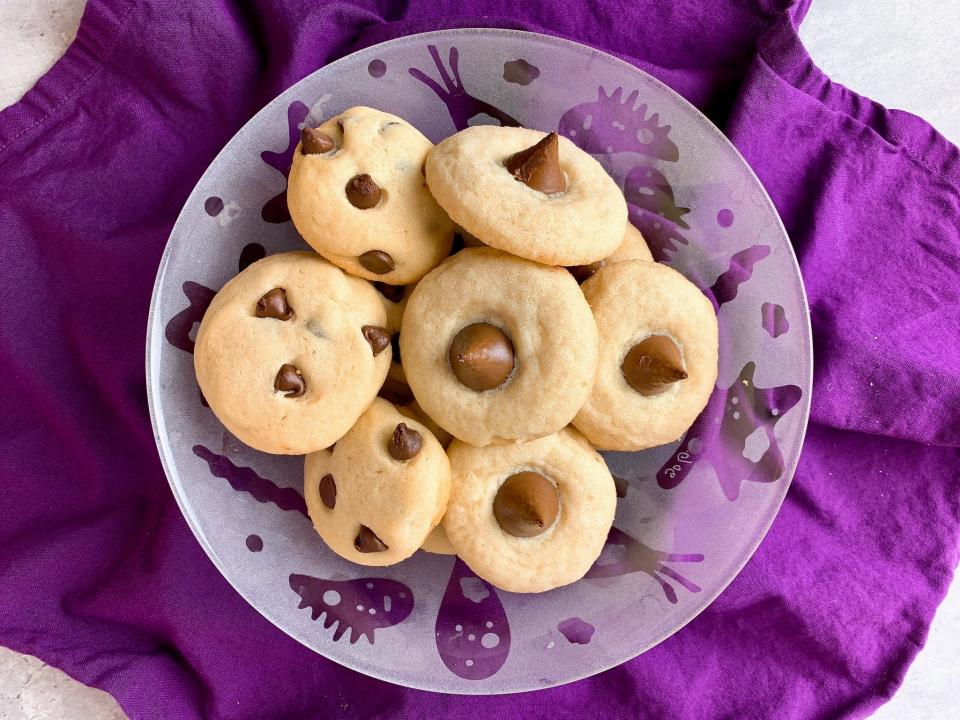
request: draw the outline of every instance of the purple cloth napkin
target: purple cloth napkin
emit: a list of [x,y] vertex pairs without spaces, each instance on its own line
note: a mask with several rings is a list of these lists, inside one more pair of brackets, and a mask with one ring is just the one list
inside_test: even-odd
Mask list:
[[[698,0],[607,2],[589,12],[573,0],[517,1],[382,0],[378,2],[90,0],[77,39],[66,55],[23,100],[0,114],[0,474],[0,643],[33,654],[114,695],[132,718],[508,718],[828,718],[865,716],[894,693],[920,646],[957,561],[960,512],[960,160],[959,151],[914,115],[886,109],[828,80],[808,59],[794,32],[806,4],[790,9],[788,0]],[[185,525],[161,471],[147,415],[143,354],[147,312],[155,273],[168,233],[191,188],[219,149],[256,110],[290,84],[338,56],[381,40],[430,29],[475,25],[513,27],[562,35],[613,52],[665,81],[711,115],[754,166],[782,215],[800,258],[812,312],[817,357],[812,416],[803,457],[784,507],[759,551],[729,588],[690,625],[649,653],[596,677],[555,689],[509,697],[455,697],[404,689],[362,676],[315,655],[270,625],[222,580]]]

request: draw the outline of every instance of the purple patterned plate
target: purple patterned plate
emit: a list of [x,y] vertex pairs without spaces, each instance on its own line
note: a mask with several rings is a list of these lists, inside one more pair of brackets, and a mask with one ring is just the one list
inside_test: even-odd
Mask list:
[[[360,672],[399,684],[445,692],[487,694],[537,689],[576,680],[628,660],[670,636],[704,609],[734,577],[762,540],[780,505],[797,462],[808,414],[812,367],[809,319],[801,278],[786,233],[764,189],[739,154],[713,125],[675,93],[632,66],[585,46],[530,33],[487,29],[436,32],[399,39],[353,54],[314,73],[272,101],[233,138],[198,182],[172,233],[158,273],[150,316],[147,357],[149,395],[157,443],[173,491],[196,537],[222,573],[253,606],[281,629],[323,655]],[[681,442],[640,453],[607,453],[621,496],[614,526],[601,556],[583,581],[537,596],[496,591],[457,559],[421,553],[395,567],[376,569],[352,565],[329,552],[310,526],[301,493],[302,459],[259,454],[228,434],[204,404],[193,375],[193,340],[198,322],[215,291],[247,264],[269,253],[304,247],[286,215],[285,178],[299,130],[360,103],[402,115],[435,141],[471,124],[496,123],[555,129],[598,158],[625,191],[631,219],[646,236],[655,256],[686,274],[711,298],[718,310],[721,342],[719,383],[706,409]]]

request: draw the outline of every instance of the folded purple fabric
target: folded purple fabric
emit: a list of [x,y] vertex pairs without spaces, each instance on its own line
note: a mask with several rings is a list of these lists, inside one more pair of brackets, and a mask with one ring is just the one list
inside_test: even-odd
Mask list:
[[[784,0],[687,0],[584,4],[561,0],[212,1],[90,0],[75,44],[23,100],[0,114],[0,474],[0,643],[33,654],[116,696],[131,718],[510,718],[863,718],[894,692],[920,646],[957,563],[960,513],[960,153],[921,119],[888,110],[831,82],[811,63],[794,32],[803,10]],[[812,418],[803,457],[784,507],[760,550],[730,587],[696,621],[650,652],[602,675],[560,688],[510,697],[455,697],[403,689],[358,675],[314,654],[267,623],[218,575],[182,519],[160,468],[147,414],[142,350],[154,272],[178,210],[212,157],[256,110],[291,83],[353,49],[405,34],[444,27],[493,25],[559,34],[613,52],[665,81],[707,112],[739,147],[771,194],[795,243],[809,294],[817,353]]]

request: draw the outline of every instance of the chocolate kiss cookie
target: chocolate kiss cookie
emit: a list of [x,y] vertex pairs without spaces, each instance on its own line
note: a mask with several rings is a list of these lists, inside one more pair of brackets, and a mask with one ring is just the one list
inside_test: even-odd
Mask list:
[[466,231],[488,245],[548,265],[586,265],[603,259],[614,253],[623,240],[627,222],[627,206],[620,188],[594,158],[557,134],[515,127],[475,126],[442,140],[427,156],[426,177],[431,193],[452,219]]
[[455,551],[477,575],[500,588],[513,592],[542,592],[580,579],[599,556],[612,523],[616,504],[616,486],[602,458],[576,430],[568,428],[539,439],[507,445],[495,445],[479,448],[454,439],[448,450],[454,480],[443,525],[446,536]]
[[467,248],[454,255],[420,281],[407,301],[399,345],[407,383],[423,411],[452,435],[477,446],[531,439],[558,431],[570,422],[588,395],[595,374],[598,349],[596,329],[591,310],[572,275],[565,268],[549,267],[490,248]]
[[702,411],[716,383],[718,368],[718,325],[712,304],[695,285],[667,266],[640,260],[629,260],[604,266],[581,286],[593,310],[600,338],[600,352],[597,372],[590,395],[574,419],[574,424],[597,448],[624,451],[638,450],[678,440]]

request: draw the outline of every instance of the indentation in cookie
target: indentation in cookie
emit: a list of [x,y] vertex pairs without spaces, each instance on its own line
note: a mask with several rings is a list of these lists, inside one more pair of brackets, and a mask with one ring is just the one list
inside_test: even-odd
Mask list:
[[493,506],[494,515],[501,528],[511,536],[528,538],[539,535],[552,526],[559,513],[559,494],[555,485],[547,478],[539,473],[531,471],[523,471],[510,476],[500,487],[494,499]]
[[460,330],[454,338],[449,349],[449,361],[451,369],[462,384],[474,390],[481,392],[499,387],[508,379],[513,371],[515,362],[514,347],[509,337],[499,328],[489,323],[481,322],[469,325]]
[[559,140],[556,133],[551,132],[536,144],[512,155],[505,162],[506,169],[519,181],[531,188],[546,194],[564,193],[566,189],[566,180],[559,159]]
[[687,374],[683,367],[682,357],[679,347],[666,335],[651,335],[633,346],[626,355],[621,366],[623,376],[629,386],[641,395],[646,396],[657,395],[667,391],[672,384],[687,378]]

